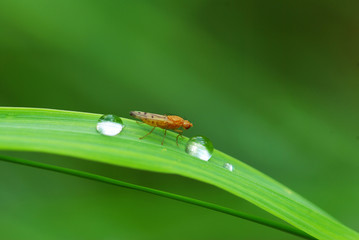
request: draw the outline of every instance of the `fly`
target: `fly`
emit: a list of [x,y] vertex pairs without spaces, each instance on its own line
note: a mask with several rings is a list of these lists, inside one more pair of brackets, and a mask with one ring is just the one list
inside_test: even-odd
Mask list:
[[132,111],[131,110],[130,115],[142,121],[142,122],[151,126],[153,126],[152,130],[144,136],[139,139],[142,139],[152,133],[155,128],[157,127],[161,128],[165,130],[163,139],[161,144],[163,145],[164,140],[166,136],[166,131],[168,130],[172,130],[178,133],[179,133],[176,138],[176,143],[178,147],[178,137],[182,135],[183,131],[181,127],[186,130],[193,126],[194,125],[187,120],[175,115],[168,115],[170,116],[157,114],[138,111]]

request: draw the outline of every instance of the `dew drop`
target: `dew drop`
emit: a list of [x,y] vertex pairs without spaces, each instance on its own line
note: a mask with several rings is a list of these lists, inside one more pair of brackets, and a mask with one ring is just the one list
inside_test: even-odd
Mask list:
[[121,118],[115,115],[109,114],[105,114],[99,118],[96,128],[96,129],[100,134],[108,136],[114,136],[120,133],[122,130],[124,126],[123,122],[122,122]]
[[202,160],[207,161],[211,158],[213,151],[213,145],[211,141],[206,137],[202,136],[196,136],[191,138],[190,138],[186,145],[186,150],[185,148],[186,153],[187,153]]
[[234,169],[233,165],[229,163],[225,163],[224,166],[224,168],[232,172]]

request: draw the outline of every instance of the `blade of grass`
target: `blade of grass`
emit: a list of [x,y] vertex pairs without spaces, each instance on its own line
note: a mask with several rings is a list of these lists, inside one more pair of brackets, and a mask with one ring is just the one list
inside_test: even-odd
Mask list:
[[230,215],[254,222],[263,225],[289,233],[307,239],[317,239],[293,227],[265,219],[232,209],[228,208],[215,204],[184,196],[171,193],[155,189],[133,184],[118,180],[82,171],[37,162],[23,159],[0,155],[0,161],[10,162],[23,165],[47,170],[61,173],[78,177],[114,185],[145,192],[163,197],[180,201],[195,205]]
[[[143,140],[137,139],[149,131],[150,127],[143,125],[139,126],[135,121],[123,118],[125,126],[123,132],[113,138],[96,133],[95,126],[100,115],[95,114],[45,109],[19,108],[0,108],[0,150],[35,151],[71,156],[105,163],[134,168],[167,173],[178,174],[214,185],[245,199],[261,208],[286,221],[292,225],[318,239],[333,240],[359,239],[359,234],[343,225],[316,206],[286,187],[251,167],[219,151],[215,150],[211,159],[207,163],[185,153],[183,143],[187,138],[181,139],[180,147],[176,146],[175,133],[168,132],[164,147],[160,144],[163,135],[163,131],[156,131]],[[227,162],[233,165],[235,171],[231,172],[222,166]]]

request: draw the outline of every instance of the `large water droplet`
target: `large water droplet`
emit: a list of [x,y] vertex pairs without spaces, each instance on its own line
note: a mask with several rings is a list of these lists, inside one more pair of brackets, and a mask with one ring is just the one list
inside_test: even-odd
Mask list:
[[114,136],[120,133],[122,130],[124,126],[123,122],[122,122],[121,118],[115,115],[109,114],[105,114],[99,118],[96,128],[99,133],[103,135],[110,136]]
[[213,151],[213,145],[211,141],[206,137],[202,136],[197,136],[190,138],[189,141],[188,140],[185,151],[189,154],[202,160],[207,161],[211,158]]
[[225,168],[230,171],[232,172],[234,169],[233,165],[229,163],[225,163],[224,165],[224,169]]

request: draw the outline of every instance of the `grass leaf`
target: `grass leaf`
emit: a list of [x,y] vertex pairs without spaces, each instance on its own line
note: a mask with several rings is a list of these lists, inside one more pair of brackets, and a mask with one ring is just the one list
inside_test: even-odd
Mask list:
[[132,189],[145,192],[164,197],[188,203],[199,206],[230,215],[251,221],[283,231],[289,233],[308,239],[316,239],[305,233],[293,227],[251,215],[238,211],[215,204],[171,193],[155,189],[133,184],[109,178],[102,176],[89,173],[72,169],[60,167],[56,166],[23,159],[15,158],[7,156],[0,156],[0,160],[32,167],[43,169],[66,174],[96,181],[114,185]]
[[[1,107],[0,112],[0,149],[5,150],[28,151],[34,151],[71,156],[111,164],[139,169],[176,174],[195,179],[214,185],[245,199],[263,209],[284,220],[315,238],[329,240],[359,239],[359,234],[343,225],[323,211],[294,192],[260,172],[241,162],[219,151],[215,150],[212,158],[207,162],[195,158],[185,153],[184,146],[186,139],[180,140],[180,147],[176,147],[175,138],[177,134],[168,132],[164,147],[160,143],[163,135],[163,131],[156,131],[144,140],[137,139],[146,134],[151,128],[145,125],[140,126],[134,121],[123,118],[125,128],[120,134],[114,137],[104,136],[97,133],[95,129],[97,121],[100,115],[96,114],[44,109],[22,108],[13,108]],[[222,166],[227,162],[233,165],[235,171],[231,172]]]

